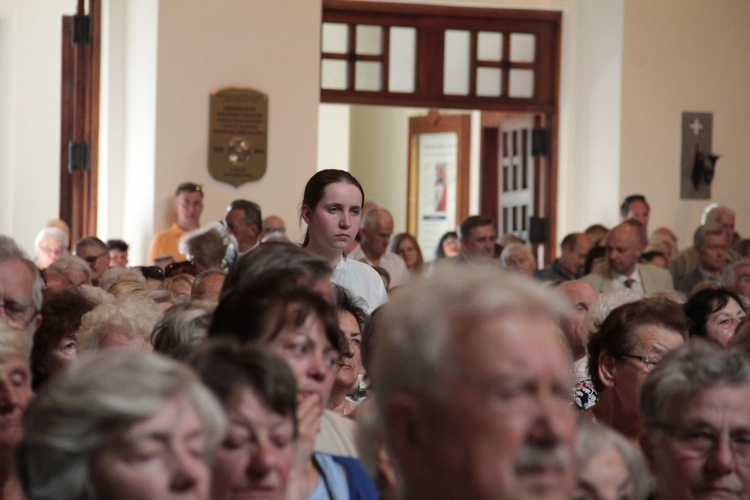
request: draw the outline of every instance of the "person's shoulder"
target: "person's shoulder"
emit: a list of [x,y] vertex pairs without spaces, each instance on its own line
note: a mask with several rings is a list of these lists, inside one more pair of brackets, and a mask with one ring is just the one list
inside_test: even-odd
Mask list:
[[640,271],[654,275],[668,276],[671,277],[671,275],[669,271],[663,267],[648,263],[639,263],[638,265]]
[[550,280],[554,280],[562,277],[557,273],[553,267],[553,264],[549,264],[537,272],[540,279],[545,281]]
[[581,280],[586,282],[590,284],[596,283],[600,283],[604,281],[613,279],[608,267],[603,266],[593,270],[588,274],[581,277]]
[[388,260],[390,260],[394,262],[399,262],[404,264],[405,266],[405,262],[402,257],[398,254],[389,250],[388,250],[382,255]]
[[345,266],[352,270],[353,270],[366,276],[373,276],[379,280],[381,279],[380,276],[371,265],[357,260],[352,257],[348,255],[345,261]]
[[353,249],[347,253],[347,258],[359,261],[364,258],[366,257],[363,250],[362,249],[361,244],[359,244]]

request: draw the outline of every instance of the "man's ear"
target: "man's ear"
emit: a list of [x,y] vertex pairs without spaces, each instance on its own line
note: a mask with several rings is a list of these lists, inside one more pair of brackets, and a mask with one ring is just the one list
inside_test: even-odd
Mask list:
[[41,313],[38,313],[34,319],[34,323],[33,332],[37,332],[36,331],[40,326],[43,318]]
[[614,384],[614,376],[617,359],[604,352],[600,352],[598,362],[598,371],[599,377],[605,387],[612,387]]
[[424,453],[426,449],[426,440],[430,439],[426,418],[427,416],[426,410],[416,397],[401,392],[390,396],[387,404],[385,417],[394,449],[400,460],[411,467],[419,467],[424,465]]

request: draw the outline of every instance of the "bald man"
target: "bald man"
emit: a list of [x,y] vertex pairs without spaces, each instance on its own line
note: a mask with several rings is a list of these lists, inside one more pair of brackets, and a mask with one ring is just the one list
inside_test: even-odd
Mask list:
[[361,240],[358,246],[348,254],[348,257],[370,265],[384,268],[390,275],[390,284],[391,288],[410,283],[410,276],[406,265],[400,256],[387,250],[393,230],[393,220],[391,214],[383,208],[375,208],[364,215],[360,230]]

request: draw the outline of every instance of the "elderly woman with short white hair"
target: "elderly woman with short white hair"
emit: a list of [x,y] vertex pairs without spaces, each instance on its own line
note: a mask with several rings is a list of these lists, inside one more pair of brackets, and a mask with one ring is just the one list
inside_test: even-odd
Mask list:
[[220,405],[189,368],[159,355],[117,350],[98,353],[80,360],[52,378],[29,407],[25,422],[27,433],[17,452],[19,475],[28,498],[102,499],[127,498],[160,499],[178,496],[207,500],[210,489],[210,460],[226,432],[227,423]]
[[518,272],[533,279],[537,269],[536,260],[530,248],[526,244],[513,242],[504,247],[501,253],[500,258],[503,268],[507,270]]
[[76,256],[67,254],[61,257],[48,268],[48,270],[62,275],[66,280],[70,287],[78,286],[84,284],[91,285],[91,269],[87,262]]
[[57,260],[68,252],[68,237],[66,233],[57,227],[44,227],[37,235],[35,239],[35,263],[39,269],[46,269]]
[[84,315],[78,333],[78,352],[111,348],[122,348],[146,351],[152,351],[151,334],[155,326],[162,316],[161,308],[148,297],[128,294],[119,297],[113,302],[100,305]]

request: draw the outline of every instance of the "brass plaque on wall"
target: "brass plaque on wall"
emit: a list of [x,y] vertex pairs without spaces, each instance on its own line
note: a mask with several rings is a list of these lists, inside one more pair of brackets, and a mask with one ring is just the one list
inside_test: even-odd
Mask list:
[[236,88],[227,88],[213,91],[210,96],[209,148],[208,160],[209,170],[212,177],[219,181],[228,183],[237,187],[248,182],[259,180],[265,173],[267,165],[268,99],[267,95],[250,89]]

